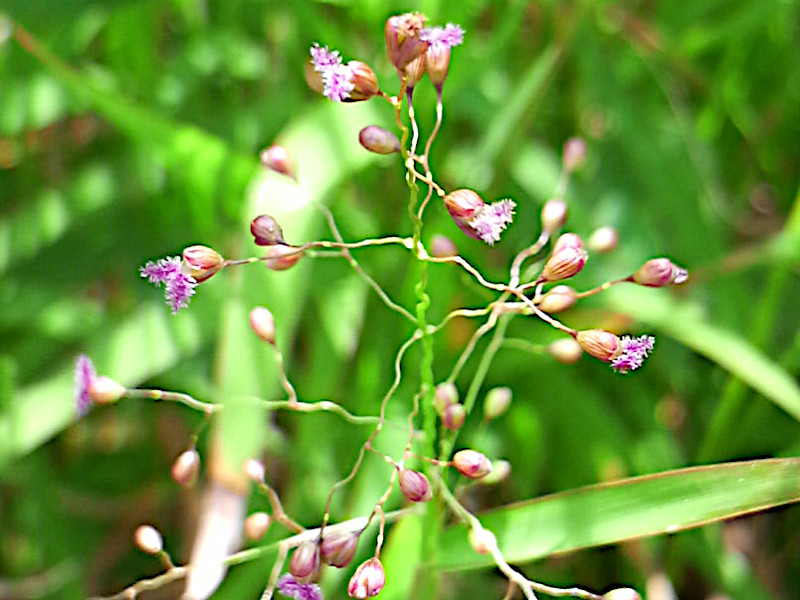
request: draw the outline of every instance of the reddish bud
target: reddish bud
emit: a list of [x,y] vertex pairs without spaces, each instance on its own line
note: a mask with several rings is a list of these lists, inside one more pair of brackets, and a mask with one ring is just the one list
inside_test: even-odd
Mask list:
[[459,398],[457,389],[453,383],[449,382],[445,382],[436,386],[434,394],[433,403],[436,412],[441,416],[443,415],[446,408],[451,405],[457,403]]
[[410,62],[403,70],[406,77],[407,85],[407,90],[412,90],[422,78],[426,71],[426,54],[424,53]]
[[88,394],[91,400],[96,404],[100,405],[113,403],[122,397],[126,393],[126,388],[117,382],[106,376],[98,376],[91,380],[88,387]]
[[296,265],[302,257],[304,251],[282,244],[271,246],[266,249],[264,262],[266,267],[275,271],[281,271],[286,270]]
[[649,287],[660,287],[673,284],[683,284],[688,278],[688,272],[684,269],[675,265],[669,258],[657,258],[646,261],[632,276],[633,281],[641,285]]
[[562,364],[573,364],[579,360],[583,352],[580,344],[571,337],[565,337],[557,340],[551,343],[545,348],[546,352]]
[[444,201],[447,209],[451,216],[456,219],[468,220],[475,216],[478,211],[485,206],[485,203],[477,193],[469,189],[458,189],[445,196]]
[[554,254],[566,247],[573,247],[582,250],[584,249],[583,240],[577,234],[571,233],[565,233],[558,238],[553,246],[552,253]]
[[574,305],[577,300],[577,294],[574,289],[566,285],[558,285],[549,290],[546,294],[543,295],[538,304],[539,308],[546,313],[553,314],[565,311]]
[[490,390],[487,394],[483,406],[485,420],[491,420],[497,418],[507,411],[512,401],[512,390],[508,387],[497,387]]
[[587,255],[584,250],[573,246],[568,246],[555,251],[545,265],[541,277],[541,281],[558,281],[572,277],[581,271],[587,259]]
[[369,65],[360,61],[355,60],[347,62],[347,66],[350,70],[351,76],[351,81],[354,86],[348,97],[343,101],[350,102],[366,100],[378,94],[380,91],[376,75]]
[[620,338],[614,334],[610,332],[598,329],[579,331],[576,340],[583,350],[592,356],[602,361],[609,362],[614,358],[620,355],[622,351],[621,342]]
[[199,283],[208,279],[222,269],[224,265],[224,260],[221,255],[211,248],[201,245],[195,245],[183,249],[183,263],[189,270],[188,274],[190,275]]
[[[279,145],[273,145],[261,151],[259,156],[261,163],[264,167],[282,174],[297,180],[295,164],[293,159],[286,149]],[[320,94],[322,90],[322,84],[320,78]]]
[[268,215],[260,215],[251,221],[250,226],[250,230],[256,244],[260,246],[270,246],[282,244],[286,244],[280,226],[274,218]]
[[419,39],[418,35],[428,18],[419,13],[407,13],[390,17],[385,24],[385,39],[388,57],[399,72],[406,67],[409,63],[427,51],[429,44]]
[[377,557],[373,557],[360,565],[348,583],[347,592],[350,597],[360,600],[370,597],[376,596],[383,588],[385,584],[385,573],[382,565],[380,561]]
[[320,546],[320,550],[322,561],[327,564],[339,568],[343,568],[349,565],[353,558],[357,547],[359,537],[356,533],[350,532],[335,532],[329,533],[326,531]]
[[163,551],[163,540],[159,531],[151,525],[140,525],[136,530],[134,534],[134,542],[137,548],[145,553],[153,555],[158,554]]
[[261,340],[273,345],[275,344],[275,322],[271,311],[265,307],[255,307],[250,311],[249,319],[251,328]]
[[584,164],[586,155],[586,143],[582,138],[576,137],[568,139],[565,143],[563,149],[563,155],[562,160],[564,169],[569,172],[573,171],[580,168]]
[[444,44],[432,44],[428,49],[426,53],[425,69],[431,81],[437,89],[441,88],[448,74],[451,56],[451,46]]
[[413,502],[424,502],[430,500],[432,496],[432,489],[426,476],[420,472],[408,469],[401,468],[399,472],[399,484],[401,491],[406,498]]
[[458,250],[454,242],[444,235],[436,234],[431,240],[431,255],[437,258],[444,258],[453,257],[458,255]]
[[551,199],[546,202],[543,207],[541,213],[541,222],[544,230],[551,233],[561,228],[566,222],[568,210],[566,203],[560,199]]
[[471,479],[478,479],[489,474],[492,469],[492,465],[488,458],[482,454],[474,450],[466,449],[457,452],[453,457],[452,464],[461,474]]
[[307,541],[300,544],[294,551],[290,559],[289,570],[298,582],[307,583],[317,578],[321,568],[319,547],[315,541]]
[[400,143],[396,135],[390,131],[381,127],[374,125],[370,125],[363,128],[359,133],[359,141],[364,148],[372,152],[385,155],[400,152]]
[[255,541],[259,540],[264,537],[270,526],[271,522],[270,516],[265,512],[254,512],[245,519],[243,528],[245,536],[249,539]]
[[464,424],[466,416],[465,410],[462,404],[458,403],[454,403],[447,406],[444,410],[441,416],[442,423],[448,430],[455,431],[460,429]]
[[174,481],[182,486],[190,486],[194,484],[197,479],[200,467],[200,457],[196,449],[192,448],[181,453],[173,464],[171,470],[171,475]]
[[591,234],[588,240],[588,246],[591,251],[603,254],[613,251],[618,246],[618,235],[616,230],[613,227],[605,226],[598,229]]

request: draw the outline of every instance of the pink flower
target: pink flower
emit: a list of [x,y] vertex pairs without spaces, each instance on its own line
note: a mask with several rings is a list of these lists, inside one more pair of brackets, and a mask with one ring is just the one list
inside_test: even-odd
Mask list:
[[322,600],[322,595],[318,585],[311,583],[301,583],[296,580],[293,575],[287,573],[280,577],[277,582],[277,589],[280,594],[298,600]]
[[188,306],[191,297],[195,292],[197,281],[192,277],[183,273],[181,269],[182,262],[180,257],[168,257],[154,262],[150,261],[140,268],[140,274],[143,278],[147,278],[149,282],[159,286],[164,283],[166,301],[172,310],[173,314],[177,314],[180,309]]
[[513,219],[515,204],[511,199],[505,199],[483,207],[468,221],[469,227],[474,231],[478,238],[490,245],[499,240],[502,232]]
[[96,371],[92,362],[86,355],[81,354],[76,361],[74,375],[74,395],[75,409],[78,416],[84,416],[88,411],[93,403],[90,393],[90,387],[97,376]]
[[314,69],[322,75],[323,87],[323,94],[331,100],[340,102],[348,98],[355,87],[352,70],[349,66],[343,64],[338,52],[329,50],[327,46],[321,47],[316,42],[310,50]]
[[449,22],[444,28],[440,27],[428,27],[421,30],[419,34],[420,40],[431,43],[430,49],[440,50],[442,46],[449,48],[459,45],[463,43],[464,30],[459,26]]
[[654,346],[655,339],[653,336],[643,335],[639,337],[632,337],[627,335],[622,337],[620,342],[622,353],[611,360],[611,366],[615,371],[623,374],[638,369],[643,363]]

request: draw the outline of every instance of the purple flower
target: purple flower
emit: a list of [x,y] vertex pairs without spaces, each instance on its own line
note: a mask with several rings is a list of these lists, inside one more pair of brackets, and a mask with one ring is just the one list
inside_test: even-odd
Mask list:
[[654,346],[655,339],[653,336],[643,335],[639,337],[633,337],[625,335],[620,340],[622,353],[611,361],[612,368],[617,372],[624,374],[630,371],[638,369],[643,363],[645,359]]
[[318,585],[311,583],[301,583],[296,581],[293,575],[287,573],[280,577],[277,582],[277,591],[284,596],[292,598],[296,600],[322,600],[322,595]]
[[459,45],[463,43],[464,30],[460,26],[450,23],[443,27],[430,27],[422,29],[419,34],[420,39],[431,44],[429,49],[438,49],[442,46],[450,48]]
[[197,282],[194,278],[183,273],[181,269],[182,262],[180,257],[168,257],[154,262],[150,261],[140,268],[140,273],[143,278],[147,278],[150,282],[158,286],[164,283],[165,291],[165,297],[174,314],[188,305],[190,298],[194,295]]
[[485,205],[479,209],[475,215],[467,222],[481,240],[490,245],[499,240],[502,232],[513,219],[515,204],[511,199],[504,199],[489,205]]
[[323,94],[331,100],[340,102],[348,98],[355,87],[352,70],[349,66],[342,64],[338,51],[330,51],[327,46],[321,47],[316,42],[310,50],[314,69],[321,74],[323,85]]
[[86,355],[81,354],[76,361],[74,373],[74,395],[75,409],[78,416],[82,416],[86,414],[93,403],[90,394],[90,388],[96,377],[96,371],[92,362]]

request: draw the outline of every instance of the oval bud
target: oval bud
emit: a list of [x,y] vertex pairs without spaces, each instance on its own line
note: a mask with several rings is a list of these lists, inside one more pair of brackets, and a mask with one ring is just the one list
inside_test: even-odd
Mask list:
[[458,250],[454,242],[444,235],[436,234],[431,240],[431,255],[437,258],[446,258],[453,257],[458,255]]
[[614,250],[618,244],[618,233],[612,226],[605,226],[598,229],[591,234],[587,243],[590,250],[601,254],[605,254]]
[[485,206],[485,203],[477,193],[469,189],[458,189],[445,196],[444,202],[448,211],[453,218],[460,219],[470,219],[475,216],[478,211]]
[[387,53],[390,60],[399,71],[403,69],[413,60],[427,51],[429,44],[419,39],[418,35],[428,18],[420,13],[407,13],[390,17],[385,24],[385,38]]
[[271,246],[281,244],[286,244],[283,236],[281,227],[274,218],[269,215],[259,215],[250,222],[250,230],[256,244],[260,246]]
[[159,531],[151,525],[140,525],[136,530],[134,534],[134,542],[137,548],[145,553],[153,555],[158,554],[163,551],[163,540]]
[[546,352],[562,364],[572,364],[578,361],[582,355],[583,350],[578,342],[574,339],[570,337],[566,337],[557,340],[551,343],[545,348]]
[[549,290],[546,294],[543,295],[538,304],[538,308],[547,313],[554,314],[562,312],[573,306],[577,300],[577,294],[574,289],[566,285],[558,285]]
[[250,325],[252,329],[261,340],[273,345],[275,344],[275,331],[276,331],[274,318],[271,312],[265,307],[256,307],[251,310],[249,317]]
[[571,233],[565,233],[558,237],[552,249],[552,254],[554,254],[566,247],[573,247],[582,250],[584,249],[584,244],[582,239],[577,234]]
[[183,262],[189,269],[189,274],[199,283],[208,279],[222,269],[224,265],[224,260],[221,255],[211,248],[201,245],[194,245],[184,249],[182,254]]
[[669,258],[657,258],[646,261],[632,276],[633,281],[641,285],[649,287],[660,287],[673,284],[680,284],[685,282],[688,278],[688,272],[684,269],[675,265]]
[[265,512],[254,512],[245,519],[243,528],[245,536],[252,541],[257,541],[264,537],[271,524],[271,517]]
[[380,91],[376,75],[369,65],[361,61],[353,60],[347,63],[351,76],[350,80],[354,87],[349,93],[349,97],[344,100],[346,102],[360,101],[368,99],[378,94]]
[[602,597],[603,600],[641,600],[640,594],[635,590],[631,588],[618,588],[605,593]]
[[452,465],[463,475],[471,479],[478,479],[489,474],[492,469],[492,465],[488,458],[475,450],[467,449],[456,452],[452,461]]
[[245,475],[252,481],[257,484],[261,484],[265,483],[266,472],[264,463],[261,460],[249,458],[244,461],[243,468]]
[[96,404],[100,405],[113,403],[122,397],[126,391],[125,387],[108,377],[104,376],[98,376],[91,380],[88,387],[88,394],[91,400]]
[[570,172],[580,168],[584,164],[586,155],[586,143],[582,138],[576,137],[568,139],[565,143],[563,149],[562,163],[565,170]]
[[317,578],[321,568],[319,548],[315,541],[307,541],[300,544],[294,551],[290,559],[289,570],[298,582],[303,583],[307,583]]
[[453,383],[449,382],[445,382],[436,386],[434,394],[433,403],[435,410],[442,417],[447,407],[458,402],[459,397],[457,389]]
[[508,387],[497,387],[492,389],[488,392],[484,402],[484,416],[486,420],[491,420],[497,418],[507,411],[512,401],[512,390]]
[[373,557],[360,565],[348,583],[347,592],[350,597],[360,600],[370,597],[376,596],[383,588],[385,584],[385,573],[382,565],[380,561],[377,557]]
[[543,205],[541,213],[541,218],[542,228],[546,231],[551,233],[561,228],[566,222],[568,210],[567,205],[562,199],[550,199]]
[[424,502],[430,500],[432,496],[432,489],[426,476],[418,471],[409,469],[401,468],[399,472],[399,484],[401,491],[406,498],[412,502]]
[[171,470],[171,475],[174,481],[182,486],[191,486],[196,482],[200,467],[200,457],[196,449],[190,448],[179,455],[173,464]]
[[[285,148],[279,145],[272,145],[261,151],[259,156],[261,163],[264,167],[282,174],[297,180],[295,164],[291,156]],[[322,93],[322,84],[320,75],[320,87],[319,92]],[[315,72],[318,76],[321,74]]]
[[396,135],[390,131],[381,127],[374,125],[370,125],[363,128],[359,133],[359,141],[364,148],[372,152],[385,155],[400,152],[400,142]]
[[436,88],[440,90],[448,74],[451,56],[451,47],[447,44],[436,44],[431,44],[426,53],[426,58],[425,67],[429,78]]
[[585,251],[576,247],[571,246],[567,246],[553,253],[545,265],[541,277],[541,281],[558,281],[572,277],[581,271],[584,266],[587,259],[587,255]]
[[403,70],[406,77],[407,85],[407,90],[412,90],[419,82],[426,71],[426,53],[424,53],[409,62],[409,63]]
[[286,270],[294,266],[299,262],[303,255],[303,251],[286,245],[275,245],[267,248],[265,254],[264,262],[266,267],[275,271],[281,271]]
[[322,561],[327,564],[339,568],[343,568],[349,565],[353,558],[357,547],[359,536],[353,532],[335,532],[329,533],[326,531],[320,546],[320,552]]
[[577,332],[576,340],[583,350],[592,356],[600,360],[608,362],[622,353],[621,341],[619,337],[612,333],[604,330],[596,329]]
[[458,403],[454,403],[447,406],[444,410],[441,416],[442,423],[448,430],[455,431],[460,429],[464,424],[466,416],[465,410],[462,404]]
[[473,528],[469,529],[468,538],[471,546],[478,554],[489,554],[492,548],[497,546],[496,538],[492,532],[482,527],[478,528]]

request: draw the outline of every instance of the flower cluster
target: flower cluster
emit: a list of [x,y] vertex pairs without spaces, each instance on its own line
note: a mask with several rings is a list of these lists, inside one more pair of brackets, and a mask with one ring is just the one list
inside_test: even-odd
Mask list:
[[319,586],[313,583],[302,583],[297,581],[292,574],[287,573],[280,577],[277,582],[277,591],[284,596],[298,600],[322,600],[322,595]]
[[314,44],[310,51],[314,68],[322,76],[323,94],[331,100],[340,102],[346,100],[355,87],[352,80],[353,76],[351,69],[346,65],[344,65],[338,51],[330,51],[327,46],[321,48],[318,44]]
[[611,360],[611,365],[614,370],[622,374],[638,369],[643,363],[654,346],[655,338],[648,335],[643,335],[639,337],[633,337],[625,335],[621,338],[620,342],[621,354]]
[[159,286],[163,284],[167,303],[171,308],[174,315],[181,309],[188,306],[190,299],[194,295],[197,282],[193,277],[182,272],[182,261],[180,257],[168,257],[155,262],[151,261],[140,267],[140,277],[147,278],[149,282]]

